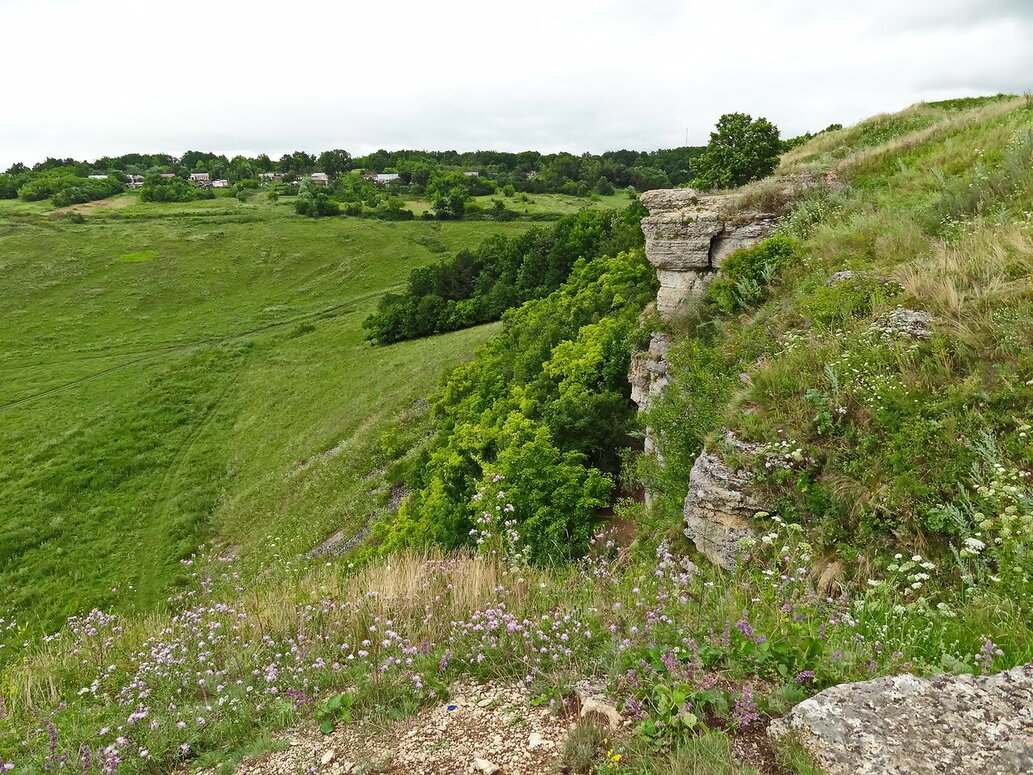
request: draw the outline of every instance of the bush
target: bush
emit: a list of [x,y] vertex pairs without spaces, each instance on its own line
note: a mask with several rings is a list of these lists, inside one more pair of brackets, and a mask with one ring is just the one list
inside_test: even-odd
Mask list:
[[74,182],[70,181],[67,185],[52,195],[51,201],[57,208],[106,198],[122,192],[125,187],[115,179],[96,180],[81,178],[76,178]]
[[767,296],[767,288],[778,270],[794,255],[795,243],[790,237],[779,234],[753,247],[737,250],[726,258],[721,266],[721,273],[710,285],[705,296],[707,303],[726,314],[733,314],[762,302]]
[[116,178],[107,178],[101,181],[79,176],[66,170],[57,169],[34,175],[18,189],[18,197],[25,201],[41,201],[49,198],[55,206],[61,207],[108,197],[124,190],[122,185]]
[[322,188],[304,187],[300,192],[295,202],[295,209],[297,214],[314,218],[336,215],[340,213],[340,205],[330,197],[329,192]]
[[192,182],[179,177],[173,177],[167,178],[156,174],[147,177],[140,191],[140,201],[161,202],[187,202],[205,199],[211,199],[215,196],[212,190],[199,187]]
[[18,193],[18,181],[14,176],[8,175],[0,175],[0,199],[13,199],[17,197]]

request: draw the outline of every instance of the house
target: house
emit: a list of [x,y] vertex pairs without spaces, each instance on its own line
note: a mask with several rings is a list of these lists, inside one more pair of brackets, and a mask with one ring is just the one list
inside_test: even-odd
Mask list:
[[479,177],[479,172],[477,171],[463,171],[465,172],[463,174],[467,177]]
[[370,179],[378,185],[387,185],[393,182],[400,180],[400,175],[397,173],[378,173],[373,175]]
[[176,177],[176,173],[166,172],[164,173],[160,173],[159,176],[160,177],[164,179],[170,179]]
[[109,175],[105,174],[92,174],[88,175],[88,179],[97,180],[105,180],[109,178]]
[[127,176],[127,184],[128,188],[133,189],[138,189],[142,187],[144,182],[144,176],[132,174]]
[[322,172],[313,172],[310,177],[311,182],[318,185],[328,185],[330,181],[329,182],[329,177],[326,173]]
[[195,172],[190,174],[189,179],[198,186],[206,188],[211,186],[211,179],[209,173],[205,172]]
[[230,188],[230,182],[225,179],[219,179],[212,181],[211,186],[213,188]]
[[273,172],[263,172],[258,176],[263,185],[273,182],[280,182],[284,179],[281,174]]

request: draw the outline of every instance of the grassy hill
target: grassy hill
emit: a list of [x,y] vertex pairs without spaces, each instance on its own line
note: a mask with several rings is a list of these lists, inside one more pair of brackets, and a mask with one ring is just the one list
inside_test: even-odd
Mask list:
[[47,206],[0,202],[0,318],[0,566],[3,605],[21,621],[54,627],[67,615],[94,607],[152,606],[186,578],[185,560],[205,541],[238,552],[258,565],[278,556],[293,558],[337,529],[356,531],[381,493],[369,493],[360,478],[396,452],[380,435],[402,421],[409,407],[435,387],[443,372],[466,357],[490,334],[490,327],[388,348],[369,348],[358,326],[383,292],[405,281],[410,269],[496,233],[519,233],[524,224],[410,222],[395,224],[353,219],[309,220],[295,216],[287,205],[242,205],[233,198],[178,205],[145,205],[128,196],[81,208],[84,219],[55,216]]

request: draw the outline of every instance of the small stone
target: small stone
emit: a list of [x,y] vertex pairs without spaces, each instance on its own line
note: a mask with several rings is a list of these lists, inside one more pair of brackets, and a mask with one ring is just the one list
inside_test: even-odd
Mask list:
[[843,270],[834,273],[826,282],[827,287],[833,287],[842,283],[851,281],[859,277],[863,277],[862,274],[852,270]]
[[616,729],[620,727],[622,720],[622,716],[612,702],[606,697],[601,688],[587,681],[580,681],[575,686],[575,690],[578,696],[580,704],[580,718],[588,719],[607,726],[611,729]]
[[492,775],[500,770],[499,766],[488,760],[478,757],[473,760],[473,768],[475,772],[483,773],[485,775]]
[[320,761],[323,766],[330,764],[333,760],[335,756],[335,752],[332,748],[323,754]]
[[477,702],[477,706],[481,708],[485,708],[492,704],[494,700],[490,698],[485,698]]
[[543,747],[545,741],[540,733],[535,732],[530,734],[527,746],[528,750],[534,750]]

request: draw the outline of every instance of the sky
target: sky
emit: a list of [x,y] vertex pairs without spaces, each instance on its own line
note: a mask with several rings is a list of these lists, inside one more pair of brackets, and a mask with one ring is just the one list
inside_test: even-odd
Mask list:
[[1033,0],[585,0],[420,0],[290,0],[0,0],[5,65],[0,76],[0,171],[16,161],[32,164],[48,156],[88,159],[131,152],[181,153],[189,149],[253,155],[343,148],[357,155],[381,148],[523,150],[593,152],[622,148],[645,150],[705,143],[719,115],[730,111],[765,116],[789,136],[900,109],[917,101],[1033,90]]

